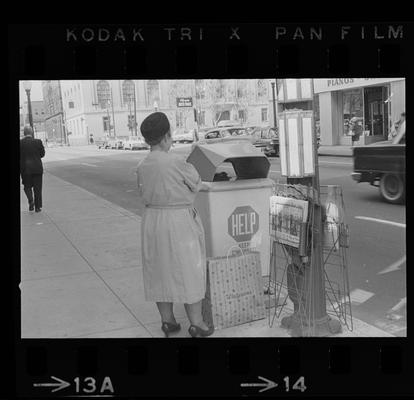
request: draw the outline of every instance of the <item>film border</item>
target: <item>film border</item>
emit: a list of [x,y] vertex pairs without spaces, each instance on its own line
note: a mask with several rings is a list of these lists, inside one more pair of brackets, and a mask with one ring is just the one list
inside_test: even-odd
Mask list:
[[[107,78],[133,77],[137,79],[201,77],[206,78],[251,78],[272,76],[276,73],[282,77],[387,76],[407,76],[407,94],[411,86],[412,62],[409,58],[409,46],[412,24],[396,22],[385,23],[372,21],[364,24],[345,23],[341,25],[356,27],[349,40],[341,40],[336,24],[289,23],[279,24],[170,24],[135,27],[135,41],[126,32],[128,26],[106,25],[9,25],[9,98],[10,132],[19,125],[15,110],[18,104],[17,81],[28,79],[89,79],[97,75]],[[287,376],[294,381],[304,376],[308,394],[357,394],[400,395],[412,392],[409,377],[409,362],[412,349],[409,338],[303,339],[268,338],[264,339],[217,339],[210,341],[144,339],[66,340],[20,339],[20,294],[16,285],[20,280],[19,265],[20,254],[15,247],[12,257],[11,293],[15,307],[15,335],[12,342],[14,348],[17,395],[54,396],[50,386],[34,387],[33,382],[52,383],[51,376],[69,381],[74,389],[78,378],[79,394],[87,395],[91,382],[84,379],[93,377],[97,388],[93,394],[112,394],[107,385],[103,386],[107,376],[115,388],[114,395],[196,395],[202,391],[202,395],[256,395],[260,386],[240,387],[240,383],[264,384],[258,377],[279,380],[279,386],[283,385],[282,379]],[[109,30],[113,40],[99,42],[99,29]],[[12,204],[18,204],[19,188],[12,183]],[[18,167],[11,163],[13,179],[18,183]],[[76,40],[67,40],[67,29],[75,32]],[[12,229],[12,240],[20,239],[18,229]],[[318,26],[322,28],[323,38],[318,39]],[[76,392],[61,389],[62,396]],[[187,40],[189,31],[182,28],[190,29],[194,40]],[[17,141],[10,141],[10,145],[17,151]],[[364,38],[360,37],[361,27],[365,27]],[[399,33],[398,26],[403,26],[403,36]],[[407,95],[407,109],[412,104]],[[287,28],[278,31],[274,25]],[[123,29],[124,41],[118,29]],[[390,37],[390,26],[394,27]]]

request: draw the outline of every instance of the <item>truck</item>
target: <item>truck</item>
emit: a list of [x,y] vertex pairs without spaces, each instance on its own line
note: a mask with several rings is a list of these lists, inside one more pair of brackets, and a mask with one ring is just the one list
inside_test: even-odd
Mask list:
[[386,141],[377,142],[369,145],[353,147],[353,168],[354,172],[351,175],[353,179],[359,183],[363,182],[367,182],[374,186],[379,187],[379,191],[382,198],[389,203],[399,204],[405,201],[406,188],[405,157],[405,126],[395,137]]

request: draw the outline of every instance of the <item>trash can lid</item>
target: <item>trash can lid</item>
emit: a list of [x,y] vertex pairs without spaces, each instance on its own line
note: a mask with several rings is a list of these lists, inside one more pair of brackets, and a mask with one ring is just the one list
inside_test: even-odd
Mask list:
[[266,178],[270,168],[270,163],[265,155],[248,141],[234,143],[228,142],[208,144],[196,144],[187,159],[187,162],[193,164],[203,181],[208,181],[212,182],[218,166],[227,161],[232,163],[234,169],[238,179],[243,179]]

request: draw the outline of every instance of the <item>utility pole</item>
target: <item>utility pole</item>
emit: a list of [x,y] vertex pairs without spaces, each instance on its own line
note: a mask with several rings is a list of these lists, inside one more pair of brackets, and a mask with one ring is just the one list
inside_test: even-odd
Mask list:
[[316,125],[315,116],[313,79],[311,79],[312,108],[313,112],[312,118],[313,124],[312,128],[313,134],[314,175],[309,177],[297,178],[287,178],[287,183],[291,185],[296,185],[298,184],[311,187],[312,191],[312,198],[314,214],[312,232],[312,246],[310,263],[302,264],[303,272],[303,282],[298,291],[304,293],[304,296],[306,305],[293,313],[293,314],[282,319],[282,326],[291,329],[294,336],[327,336],[341,332],[342,328],[339,321],[328,316],[326,309],[325,275],[323,255],[323,233],[322,206],[320,192],[319,167],[318,158]]
[[115,139],[116,137],[116,130],[115,125],[114,108],[113,99],[112,90],[112,86],[111,89],[111,100],[112,112],[113,122],[114,134]]
[[196,125],[196,129],[194,137],[194,141],[197,142],[198,142],[199,138],[199,115],[197,107],[198,104],[197,95],[196,81],[194,79],[194,101],[193,103],[194,117]]
[[136,137],[137,135],[137,124],[136,107],[136,94],[135,81],[134,83],[134,132]]
[[[275,89],[275,82],[271,82],[272,90],[273,104],[273,108],[274,126],[276,132],[277,130],[277,125],[276,110],[276,106]],[[277,80],[276,81],[277,83]]]
[[130,133],[131,137],[132,135],[132,116],[131,103],[132,101],[131,96],[132,98],[131,94],[128,94],[128,126]]
[[63,136],[65,145],[68,144],[67,134],[66,129],[66,124],[64,112],[63,97],[62,98],[61,84],[59,80],[58,82],[59,96],[60,100],[61,110],[61,119],[62,125],[61,123],[61,128],[63,131]]
[[108,99],[107,106],[107,113],[108,123],[109,137],[111,137],[111,120],[109,112],[109,105],[110,101]]

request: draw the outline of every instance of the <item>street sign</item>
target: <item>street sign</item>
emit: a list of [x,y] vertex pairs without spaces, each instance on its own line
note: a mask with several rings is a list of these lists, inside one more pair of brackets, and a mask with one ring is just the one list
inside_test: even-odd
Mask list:
[[176,98],[177,106],[178,107],[193,107],[193,104],[192,97],[179,97],[181,98]]
[[236,208],[228,218],[228,231],[229,235],[233,237],[237,242],[246,242],[250,241],[257,232],[259,228],[259,214],[250,206],[242,206]]

